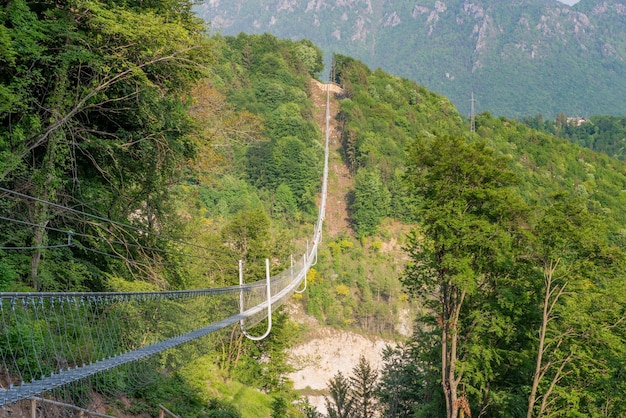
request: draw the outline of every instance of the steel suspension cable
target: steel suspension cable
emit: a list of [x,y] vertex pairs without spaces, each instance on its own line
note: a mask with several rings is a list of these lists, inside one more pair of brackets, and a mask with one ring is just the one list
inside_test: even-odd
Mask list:
[[[270,300],[265,299],[266,289],[265,280],[259,280],[245,285],[185,291],[153,292],[130,292],[0,293],[0,343],[2,363],[0,373],[0,407],[37,395],[60,388],[89,377],[101,375],[104,381],[112,377],[106,372],[121,366],[137,367],[149,357],[175,348],[245,320],[249,327],[265,318],[269,302],[271,310],[275,310],[300,287],[315,256],[322,237],[322,226],[324,222],[328,175],[330,100],[330,90],[327,84],[325,149],[321,199],[318,217],[314,230],[312,245],[296,263],[270,278]],[[244,306],[253,306],[240,313],[238,300],[241,296]],[[1,187],[0,191],[11,192]]]

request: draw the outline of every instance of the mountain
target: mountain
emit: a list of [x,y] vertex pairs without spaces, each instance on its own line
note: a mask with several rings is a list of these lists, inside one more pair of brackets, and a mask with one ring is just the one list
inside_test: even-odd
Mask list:
[[[212,323],[220,313],[237,312],[237,299],[188,300],[190,311],[177,301],[166,301],[171,291],[216,288],[237,284],[239,265],[247,283],[264,276],[264,260],[270,259],[273,272],[289,271],[294,255],[304,253],[315,224],[324,150],[321,143],[327,119],[319,83],[310,79],[322,69],[322,52],[309,41],[280,40],[271,35],[203,36],[203,25],[186,12],[191,0],[156,2],[57,2],[9,1],[0,16],[0,168],[0,290],[5,298],[0,337],[3,387],[79,364],[80,358],[153,345],[175,331],[189,332],[199,322]],[[329,188],[324,236],[303,293],[293,297],[304,313],[323,324],[387,338],[415,329],[415,338],[384,354],[379,397],[384,416],[398,416],[392,410],[444,417],[442,401],[452,381],[466,407],[487,416],[625,416],[626,288],[626,176],[623,163],[516,121],[481,112],[472,128],[447,99],[413,82],[367,66],[346,55],[335,55],[335,76],[343,88],[331,100]],[[158,404],[186,417],[316,416],[292,391],[285,350],[300,337],[315,338],[310,322],[291,323],[284,312],[274,312],[271,335],[263,341],[246,340],[236,326],[152,358],[95,375],[93,379],[46,393],[65,403],[120,405],[126,415],[144,412],[154,417]],[[75,303],[74,292],[167,290],[163,297],[146,298],[147,311],[129,300],[93,298],[94,308]],[[344,366],[351,350],[348,339],[333,332],[334,345],[319,345],[328,354],[339,354]],[[442,378],[445,347],[453,347],[460,374]],[[47,303],[12,295],[15,291],[61,292]],[[620,141],[590,131],[578,138],[595,149],[597,140]],[[553,132],[567,131],[569,122],[559,115]],[[79,331],[61,332],[61,322]]]
[[474,92],[476,112],[486,110],[494,114],[515,117],[540,114],[550,118],[562,112],[568,115],[587,116],[598,114],[620,115],[626,113],[626,8],[623,0],[583,0],[574,6],[568,6],[554,0],[513,0],[509,1],[477,0],[240,0],[231,1],[208,0],[197,6],[196,12],[224,35],[269,32],[280,37],[295,39],[308,38],[321,48],[329,59],[331,53],[341,53],[360,59],[373,69],[379,67],[394,74],[412,79],[432,90],[449,97],[462,114],[470,114],[470,93]]

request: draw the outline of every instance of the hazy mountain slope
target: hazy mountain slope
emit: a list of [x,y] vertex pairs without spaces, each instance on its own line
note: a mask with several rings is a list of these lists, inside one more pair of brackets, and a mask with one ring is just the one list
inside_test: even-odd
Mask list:
[[392,73],[410,78],[449,97],[464,115],[469,113],[471,91],[475,93],[477,110],[488,110],[495,114],[513,116],[533,115],[539,113],[550,118],[561,111],[569,115],[624,114],[626,106],[626,6],[618,0],[583,0],[572,8],[554,0],[522,0],[501,2],[490,0],[398,0],[393,2],[381,0],[268,0],[235,1],[208,0],[197,8],[199,14],[224,34],[233,34],[241,31],[258,33],[269,32],[286,38],[309,38],[326,52],[337,52],[361,59],[372,68],[380,67]]

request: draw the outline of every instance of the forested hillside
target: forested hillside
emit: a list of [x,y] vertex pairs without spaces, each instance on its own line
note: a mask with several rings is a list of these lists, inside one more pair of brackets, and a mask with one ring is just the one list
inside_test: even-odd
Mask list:
[[[325,237],[317,265],[309,272],[307,291],[295,302],[322,324],[400,339],[398,314],[416,306],[414,336],[387,351],[372,403],[383,416],[457,417],[461,410],[485,416],[619,416],[624,414],[626,330],[625,256],[626,176],[622,162],[551,134],[548,127],[480,113],[475,120],[475,132],[446,97],[344,55],[332,56],[333,81],[342,87],[339,102],[340,152],[353,184],[347,198],[350,229]],[[15,0],[0,11],[0,168],[0,292],[195,289],[237,284],[237,260],[244,260],[246,278],[263,276],[263,259],[270,258],[273,272],[288,268],[291,254],[303,252],[315,218],[323,155],[311,81],[323,67],[322,51],[310,41],[281,40],[269,35],[212,35],[190,11],[192,3],[168,0],[136,3],[87,1],[52,3]],[[135,402],[123,413],[154,412],[159,402],[183,416],[317,416],[292,389],[285,351],[306,329],[278,312],[269,340],[249,342],[235,329],[217,335],[204,347],[178,351],[151,373],[152,385],[139,387],[126,383],[123,370],[111,381],[110,402],[121,393]],[[329,411],[340,408],[337,389],[356,394],[353,380],[335,379],[329,391]],[[364,395],[349,403],[363,415]]]
[[[410,82],[369,68],[349,57],[335,56],[336,81],[345,87],[346,97],[341,103],[344,154],[356,178],[352,212],[355,230],[366,235],[377,228],[378,220],[391,215],[415,226],[405,245],[411,259],[401,277],[406,293],[424,309],[418,316],[414,339],[385,353],[386,365],[381,372],[382,392],[378,398],[385,416],[457,416],[463,411],[492,416],[593,416],[623,414],[622,350],[626,341],[624,331],[624,189],[626,179],[622,163],[519,122],[482,113],[475,118],[475,133],[447,101]],[[361,178],[371,179],[367,187],[359,188]],[[341,386],[342,376],[337,376],[331,384]]]
[[[271,257],[273,272],[289,267],[291,254],[301,254],[316,214],[315,199],[319,189],[323,153],[319,128],[311,121],[310,78],[321,69],[321,52],[309,42],[282,41],[270,36],[224,38],[207,34],[203,23],[190,12],[191,2],[152,2],[137,4],[89,1],[55,3],[14,1],[0,11],[1,56],[0,77],[1,112],[0,145],[1,161],[0,292],[27,291],[152,291],[218,287],[237,283],[237,261],[244,260],[246,280],[255,281],[264,273],[263,259]],[[120,369],[106,395],[113,398],[121,395],[135,400],[119,413],[153,412],[160,402],[184,416],[206,416],[217,411],[230,416],[267,416],[273,408],[287,408],[295,414],[299,407],[290,403],[296,396],[282,376],[289,370],[283,348],[297,337],[300,329],[277,313],[271,338],[259,343],[248,342],[234,329],[169,356],[141,378]],[[85,396],[91,386],[88,382],[79,391]]]
[[608,155],[623,161],[626,157],[626,117],[622,116],[605,116],[598,115],[587,118],[568,118],[562,113],[557,115],[555,120],[544,120],[542,116],[538,115],[534,117],[526,117],[522,120],[531,127],[557,136],[565,138],[574,143]]
[[562,112],[570,116],[590,116],[598,114],[622,115],[626,106],[623,80],[625,76],[626,11],[623,2],[618,0],[582,0],[572,7],[555,0],[525,0],[521,1],[465,0],[340,1],[336,0],[300,1],[205,1],[195,7],[201,16],[223,34],[234,35],[241,31],[256,33],[268,32],[280,37],[295,39],[307,38],[319,45],[329,58],[333,52],[358,58],[374,69],[379,67],[388,72],[414,80],[432,90],[449,97],[463,115],[470,115],[472,91],[477,110],[518,118],[540,114],[549,120]]

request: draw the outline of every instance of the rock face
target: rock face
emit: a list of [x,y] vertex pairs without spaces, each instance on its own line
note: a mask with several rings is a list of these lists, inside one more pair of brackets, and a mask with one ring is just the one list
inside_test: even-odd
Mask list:
[[369,362],[373,368],[381,368],[381,353],[384,347],[392,343],[378,338],[368,338],[356,333],[328,328],[319,329],[317,338],[294,347],[291,352],[292,365],[300,369],[289,376],[294,382],[297,389],[309,388],[319,390],[326,389],[327,383],[337,372],[341,372],[345,375],[350,375],[353,369],[357,364],[360,357],[364,356]]
[[549,117],[561,112],[571,115],[587,116],[593,114],[623,114],[626,106],[626,53],[626,7],[621,0],[583,0],[574,6],[568,6],[554,0],[524,0],[506,1],[484,0],[325,0],[273,0],[223,1],[209,0],[197,8],[198,13],[224,34],[236,34],[241,31],[259,33],[269,32],[281,37],[310,39],[328,53],[337,52],[361,59],[372,68],[380,67],[387,71],[413,79],[431,89],[447,95],[464,114],[469,111],[471,90],[476,94],[478,110],[488,110],[493,113],[512,116],[543,114]]
[[[374,369],[380,369],[382,365],[382,351],[386,345],[393,345],[393,342],[377,338],[369,338],[353,332],[337,330],[332,328],[320,326],[315,320],[309,317],[303,318],[302,313],[296,313],[292,311],[291,316],[296,316],[298,321],[304,321],[311,330],[307,333],[303,342],[289,350],[290,362],[296,371],[287,376],[294,382],[294,388],[298,390],[306,390],[321,391],[326,390],[328,381],[339,371],[346,376],[352,375],[352,370],[357,364],[360,357],[364,356]],[[326,413],[324,395],[308,395],[309,402],[322,413]]]

